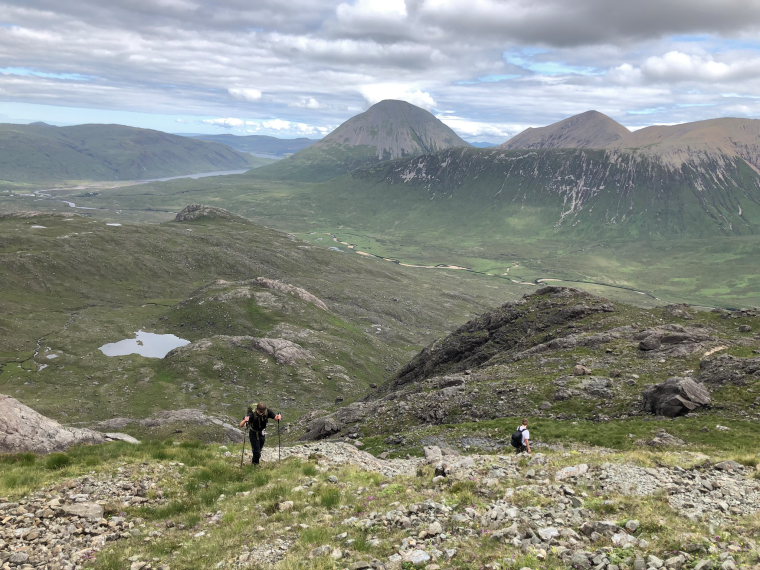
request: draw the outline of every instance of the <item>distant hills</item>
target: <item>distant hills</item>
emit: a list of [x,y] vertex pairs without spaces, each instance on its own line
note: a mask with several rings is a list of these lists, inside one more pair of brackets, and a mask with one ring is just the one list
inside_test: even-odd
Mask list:
[[245,136],[226,134],[212,135],[198,134],[196,135],[187,135],[197,139],[221,143],[226,145],[240,152],[245,152],[260,156],[282,158],[303,150],[316,143],[318,139],[303,138],[285,139],[263,135],[249,135]]
[[146,179],[202,172],[244,169],[251,163],[248,156],[219,143],[196,140],[153,130],[116,125],[97,124],[57,127],[41,123],[26,125],[0,123],[0,180],[19,182],[41,182],[71,180],[123,180]]
[[291,179],[326,180],[363,166],[375,164],[379,162],[434,153],[452,148],[465,148],[470,146],[451,129],[429,112],[403,101],[395,100],[384,100],[374,105],[364,112],[343,123],[327,136],[308,148],[280,163],[258,169],[255,176],[285,177]]

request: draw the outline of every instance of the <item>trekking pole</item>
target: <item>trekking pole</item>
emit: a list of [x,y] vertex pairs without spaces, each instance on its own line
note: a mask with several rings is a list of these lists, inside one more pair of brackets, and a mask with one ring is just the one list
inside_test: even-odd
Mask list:
[[280,428],[280,420],[277,420],[277,424],[278,444],[278,462],[281,461],[281,449]]
[[246,424],[246,428],[243,432],[243,444],[241,454],[241,459],[240,466],[242,469],[244,462],[244,458],[246,443],[246,436],[248,431],[248,427]]

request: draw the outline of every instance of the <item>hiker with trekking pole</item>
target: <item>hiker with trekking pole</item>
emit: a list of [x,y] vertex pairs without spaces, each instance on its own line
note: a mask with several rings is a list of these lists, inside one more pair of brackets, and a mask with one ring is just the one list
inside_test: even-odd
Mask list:
[[[282,418],[282,414],[276,414],[266,406],[262,401],[255,405],[252,404],[248,407],[245,418],[240,422],[240,427],[246,427],[247,429],[253,455],[252,460],[252,465],[259,465],[260,461],[261,453],[265,443],[265,429],[269,419],[273,419],[277,421],[278,431],[278,447],[279,445],[279,423]],[[241,467],[243,463],[243,457],[241,454]]]

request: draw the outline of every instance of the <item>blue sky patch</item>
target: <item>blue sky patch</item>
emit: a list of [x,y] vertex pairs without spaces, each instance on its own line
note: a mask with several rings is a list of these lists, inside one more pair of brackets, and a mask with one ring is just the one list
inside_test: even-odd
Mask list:
[[30,76],[47,78],[80,81],[85,81],[93,79],[93,77],[85,75],[72,73],[58,73],[46,72],[28,68],[18,67],[2,67],[0,70],[0,74],[9,75]]

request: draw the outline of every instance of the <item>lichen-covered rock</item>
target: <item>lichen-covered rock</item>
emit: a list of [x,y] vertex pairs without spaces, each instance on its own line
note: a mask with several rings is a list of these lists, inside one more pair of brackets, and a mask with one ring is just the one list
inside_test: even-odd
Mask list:
[[316,440],[323,439],[341,431],[342,426],[335,417],[329,416],[327,417],[317,418],[309,424],[307,433],[300,439],[307,440]]
[[690,378],[678,377],[672,377],[662,383],[649,387],[643,394],[644,409],[651,413],[668,417],[675,417],[692,411],[698,408],[711,405],[711,397],[706,387]]

